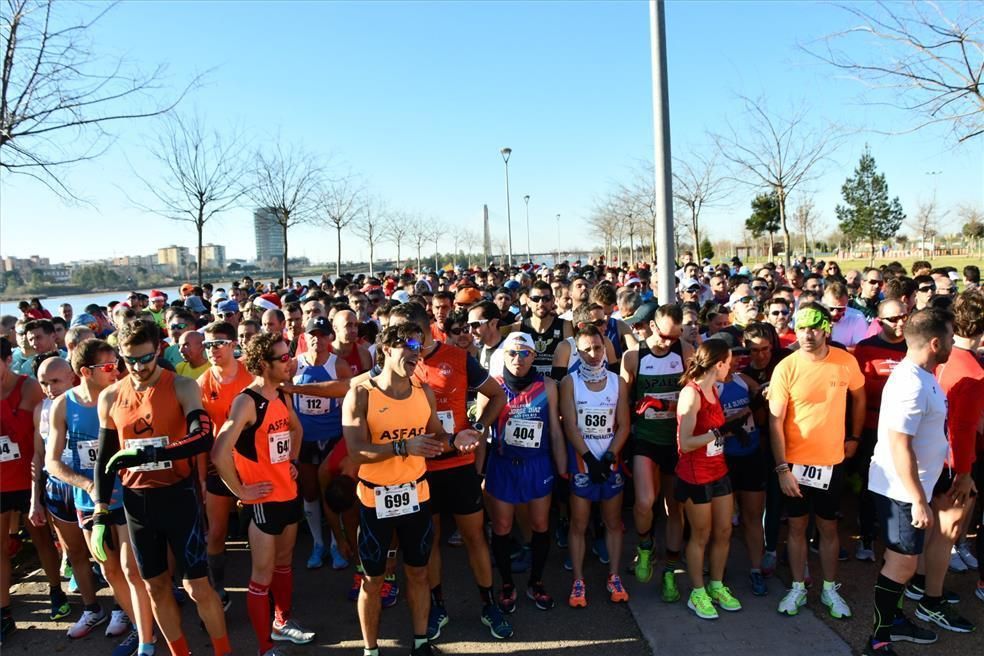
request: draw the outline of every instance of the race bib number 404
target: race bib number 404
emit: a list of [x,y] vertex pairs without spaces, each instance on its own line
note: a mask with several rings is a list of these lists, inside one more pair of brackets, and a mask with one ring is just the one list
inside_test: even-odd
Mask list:
[[7,436],[0,436],[0,462],[5,462],[19,460],[21,456],[19,445]]
[[526,420],[510,418],[506,421],[504,441],[507,445],[524,448],[538,449],[541,445],[543,428],[543,422],[539,420]]
[[794,477],[800,485],[804,485],[818,489],[825,490],[829,489],[831,481],[833,466],[802,465],[796,464],[792,466],[792,472]]
[[[162,435],[161,437],[141,438],[128,439],[124,441],[125,448],[140,448],[145,446],[166,447],[168,443],[168,437]],[[172,461],[160,461],[155,463],[149,463],[135,467],[127,468],[132,472],[144,472],[166,470],[172,468]]]
[[400,485],[388,486],[378,486],[373,489],[377,518],[383,519],[411,514],[420,510],[420,506],[417,487],[414,481]]

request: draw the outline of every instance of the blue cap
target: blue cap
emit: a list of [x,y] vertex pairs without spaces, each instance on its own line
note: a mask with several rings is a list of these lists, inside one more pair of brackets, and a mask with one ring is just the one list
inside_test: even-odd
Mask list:
[[515,291],[521,287],[519,282],[511,279],[505,282],[503,286],[507,289],[511,291]]
[[185,299],[184,304],[186,308],[194,312],[201,314],[207,311],[201,298],[197,296],[190,296]]
[[216,306],[216,311],[219,313],[236,313],[240,311],[239,305],[236,300],[229,299],[219,302]]
[[97,324],[98,322],[94,316],[88,313],[82,313],[74,316],[71,322],[70,327],[82,326],[89,327],[93,324]]

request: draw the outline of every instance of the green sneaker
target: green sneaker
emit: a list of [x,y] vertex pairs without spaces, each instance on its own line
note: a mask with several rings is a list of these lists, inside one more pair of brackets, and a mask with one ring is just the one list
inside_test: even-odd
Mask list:
[[663,585],[661,595],[663,601],[667,603],[677,602],[681,596],[675,580],[675,572],[667,570],[663,574]]
[[714,607],[711,597],[704,588],[692,590],[687,605],[700,619],[717,619],[719,615]]
[[645,549],[637,547],[634,571],[637,580],[642,583],[646,583],[650,581],[653,575],[653,569],[651,560],[652,556],[652,549]]
[[709,595],[714,603],[718,605],[723,610],[732,612],[741,610],[742,607],[740,603],[731,593],[730,589],[723,585],[710,588]]

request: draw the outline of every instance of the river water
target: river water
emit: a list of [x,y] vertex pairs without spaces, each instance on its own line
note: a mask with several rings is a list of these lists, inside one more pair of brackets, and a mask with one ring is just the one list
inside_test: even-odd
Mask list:
[[[76,315],[81,314],[86,306],[93,303],[105,306],[112,301],[125,301],[131,290],[113,292],[101,292],[85,294],[77,294],[62,296],[52,296],[41,299],[42,306],[55,316],[59,315],[58,306],[66,302],[71,304]],[[16,301],[2,301],[0,305],[0,315],[11,315],[20,317]],[[164,287],[159,289],[167,294],[169,302],[179,297],[178,287]],[[228,290],[232,284],[214,284],[216,288],[221,287]],[[150,289],[135,289],[139,292],[149,293]]]

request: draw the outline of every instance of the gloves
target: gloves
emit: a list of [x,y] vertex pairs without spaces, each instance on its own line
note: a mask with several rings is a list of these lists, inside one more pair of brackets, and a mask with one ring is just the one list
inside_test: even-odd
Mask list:
[[720,429],[721,433],[737,438],[739,442],[742,446],[747,446],[749,442],[749,435],[745,429],[745,425],[747,417],[743,416],[725,423]]
[[614,453],[610,451],[606,451],[603,456],[601,461],[608,471],[613,471],[615,467],[616,461],[616,457]]
[[606,482],[611,472],[610,467],[607,467],[593,455],[590,451],[587,451],[581,456],[588,470],[589,477],[592,483],[598,484]]
[[107,545],[110,550],[114,549],[113,533],[109,523],[109,514],[106,510],[101,512],[97,512],[93,515],[92,546],[92,551],[97,560],[101,562],[106,562],[108,558],[106,551]]
[[106,466],[106,473],[116,473],[120,470],[139,466],[150,463],[156,463],[158,460],[158,447],[150,446],[146,446],[138,448],[132,448],[121,450],[114,454]]

